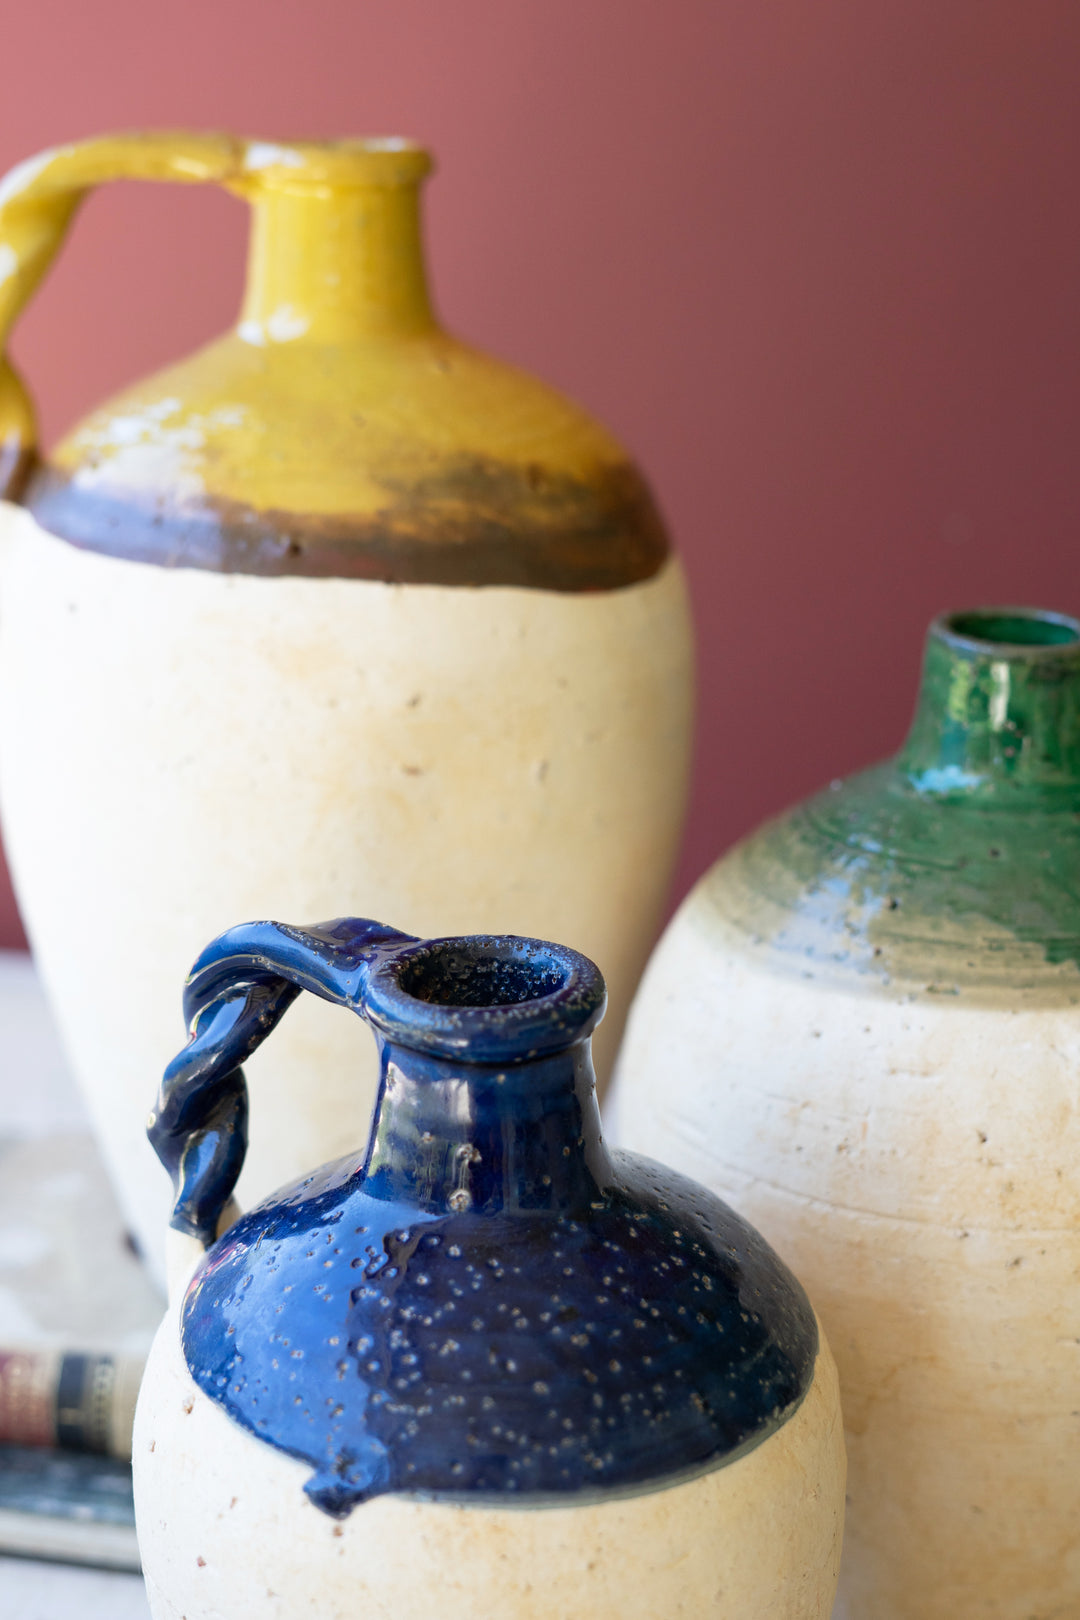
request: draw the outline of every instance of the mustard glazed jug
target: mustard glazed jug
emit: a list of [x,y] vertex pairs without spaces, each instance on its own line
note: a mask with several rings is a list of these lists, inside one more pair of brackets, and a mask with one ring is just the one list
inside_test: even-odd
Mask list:
[[704,877],[659,944],[634,1006],[614,1092],[619,1142],[655,1153],[735,1202],[790,1259],[812,1294],[836,1353],[849,1442],[848,1518],[837,1620],[1025,1620],[1080,1615],[1080,769],[1080,622],[1054,612],[1011,608],[945,614],[930,626],[917,714],[898,756],[828,788],[745,839]]
[[[446,334],[431,307],[421,245],[419,190],[431,161],[417,145],[389,138],[306,145],[159,131],[89,140],[33,157],[0,184],[0,337],[5,337],[54,257],[80,202],[95,185],[118,177],[218,183],[250,203],[255,227],[239,323],[223,337],[96,410],[45,457],[38,450],[28,394],[6,358],[0,370],[0,438],[7,503],[0,506],[0,815],[25,925],[129,1220],[145,1252],[157,1256],[166,1211],[157,1167],[142,1135],[145,1074],[161,1072],[172,1044],[173,989],[202,943],[239,915],[327,915],[352,895],[425,935],[506,924],[526,933],[576,939],[610,966],[613,1047],[663,903],[685,806],[691,703],[690,636],[682,575],[645,482],[612,437],[554,390]],[[245,1197],[341,1151],[358,1080],[343,1037],[303,1009],[258,1060],[265,1115],[246,1162]],[[71,938],[92,936],[103,960],[126,960],[126,983],[69,971]],[[154,951],[130,952],[153,927]]]
[[[249,1620],[316,1612],[322,1620],[419,1620],[438,1612],[466,1612],[480,1620],[642,1620],[682,1614],[700,1620],[828,1620],[835,1590],[843,1514],[844,1458],[835,1369],[804,1290],[753,1228],[704,1189],[648,1159],[608,1151],[600,1133],[589,1041],[605,1005],[600,972],[578,952],[529,938],[479,936],[423,941],[350,917],[303,930],[265,922],[229,930],[196,961],[184,997],[192,1038],[167,1070],[149,1132],[174,1181],[172,1305],[155,1340],[140,1395],[133,1449],[139,1541],[154,1620]],[[241,1065],[303,989],[362,1015],[375,1033],[382,1077],[367,1143],[284,1188],[241,1217],[228,1199],[244,1154],[248,1096]]]

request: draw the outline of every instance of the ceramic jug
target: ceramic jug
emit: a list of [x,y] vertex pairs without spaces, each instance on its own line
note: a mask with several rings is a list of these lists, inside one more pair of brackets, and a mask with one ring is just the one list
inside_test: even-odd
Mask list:
[[[88,141],[35,157],[0,186],[0,339],[43,276],[80,201],[93,186],[116,177],[218,183],[251,204],[255,230],[242,313],[234,331],[96,411],[42,460],[25,391],[6,360],[0,373],[0,436],[10,503],[0,508],[0,810],[20,908],[130,1222],[146,1250],[157,1248],[167,1215],[159,1173],[143,1135],[145,1074],[161,1072],[173,1045],[174,989],[204,941],[242,915],[330,915],[350,894],[428,934],[479,925],[574,939],[611,966],[610,1051],[657,927],[684,810],[690,720],[691,650],[683,578],[644,480],[608,434],[554,390],[446,335],[431,309],[421,248],[419,190],[430,159],[411,143],[385,139],[306,146],[160,132]],[[301,1010],[259,1065],[264,1107],[244,1186],[260,1193],[342,1150],[358,1079],[341,1034]],[[101,959],[125,962],[124,980],[70,972],[71,939],[93,937]],[[153,929],[154,951],[130,950]]]
[[830,788],[736,846],[696,887],[661,942],[634,1006],[615,1090],[619,1141],[653,1151],[735,1201],[792,1262],[812,1294],[837,1355],[848,1440],[849,1512],[839,1614],[850,1620],[944,1620],[961,1615],[1010,1620],[1080,1615],[1080,749],[1080,623],[1056,614],[1009,609],[948,615],[931,626],[914,726],[898,758]]
[[[321,1620],[413,1620],[466,1611],[477,1620],[639,1620],[679,1615],[708,1620],[828,1620],[835,1588],[843,1514],[844,1454],[834,1366],[803,1288],[750,1226],[715,1197],[651,1160],[607,1151],[600,1134],[589,1041],[606,999],[599,970],[575,951],[527,938],[480,936],[421,941],[365,920],[345,919],[304,931],[267,922],[229,930],[197,960],[185,992],[192,1039],[168,1069],[149,1132],[174,1181],[172,1303],[152,1350],[137,1409],[134,1455],[139,1542],[154,1620],[246,1620],[317,1612]],[[375,1031],[381,1087],[366,1144],[239,1215],[228,1199],[243,1158],[248,1099],[241,1065],[303,988],[359,1013]]]

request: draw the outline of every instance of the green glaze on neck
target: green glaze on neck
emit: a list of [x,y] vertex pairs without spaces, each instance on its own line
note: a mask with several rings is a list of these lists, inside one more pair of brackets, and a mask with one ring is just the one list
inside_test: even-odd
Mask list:
[[1075,796],[1080,785],[1080,626],[1060,615],[1013,609],[949,615],[935,620],[928,633],[918,709],[898,764],[919,792],[956,795],[982,803],[1016,800],[1020,794],[1037,806],[1051,793]]
[[915,720],[897,758],[839,783],[763,828],[732,852],[704,882],[708,903],[743,934],[803,975],[828,979],[856,977],[891,994],[1080,1001],[1080,622],[1024,608],[949,614],[930,625]]

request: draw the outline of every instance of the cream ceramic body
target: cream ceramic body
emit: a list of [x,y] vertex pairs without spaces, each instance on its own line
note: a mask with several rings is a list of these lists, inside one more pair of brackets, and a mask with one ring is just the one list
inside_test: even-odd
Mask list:
[[341,1523],[326,1517],[303,1496],[305,1465],[266,1447],[230,1420],[194,1385],[180,1352],[176,1311],[162,1325],[148,1365],[136,1421],[135,1472],[139,1543],[154,1620],[417,1620],[460,1611],[482,1620],[748,1620],[829,1620],[843,1529],[844,1456],[834,1365],[823,1341],[811,1389],[791,1421],[739,1460],[671,1488],[576,1507],[480,1507],[387,1494],[360,1505]]
[[[0,789],[4,829],[30,938],[130,1222],[149,1256],[159,1255],[168,1189],[143,1136],[147,1092],[177,1043],[180,984],[203,940],[241,917],[336,915],[346,905],[395,918],[421,935],[499,928],[578,942],[605,965],[613,1008],[600,1036],[601,1062],[613,1049],[662,907],[683,813],[690,730],[691,655],[683,576],[673,560],[647,582],[592,594],[499,587],[398,586],[372,580],[236,575],[161,568],[83,552],[45,533],[25,511],[0,507]],[[260,1107],[241,1193],[247,1202],[353,1142],[373,1100],[374,1058],[352,1049],[346,1030],[301,1003],[251,1068]],[[124,961],[124,995],[103,994],[95,975],[73,970],[73,940],[90,941],[100,969]]]
[[[615,1088],[615,1129],[619,1142],[675,1164],[747,1214],[798,1273],[820,1311],[840,1368],[849,1463],[849,1514],[840,1620],[947,1620],[976,1613],[997,1620],[1067,1620],[1080,1602],[1080,1197],[1075,1169],[1080,1157],[1080,973],[1064,970],[1057,1004],[972,1004],[900,990],[894,998],[841,978],[803,977],[726,920],[723,865],[687,900],[650,965],[633,1011]],[[666,1085],[657,1092],[644,1081],[662,1062]],[[981,1588],[987,1566],[995,1570],[992,1593]],[[1062,1588],[1078,1594],[1069,1607],[1059,1605]]]

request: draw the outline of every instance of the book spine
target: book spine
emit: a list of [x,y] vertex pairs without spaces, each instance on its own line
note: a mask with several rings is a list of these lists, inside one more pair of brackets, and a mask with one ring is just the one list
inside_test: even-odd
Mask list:
[[58,1350],[0,1348],[0,1442],[67,1449],[130,1458],[135,1403],[143,1365],[142,1358]]

